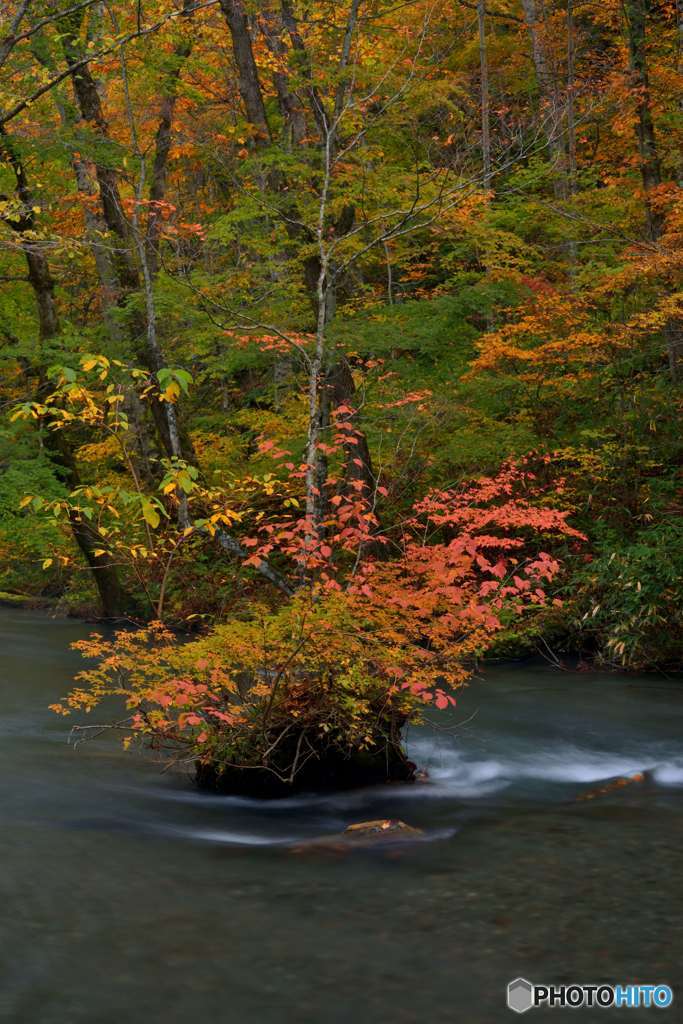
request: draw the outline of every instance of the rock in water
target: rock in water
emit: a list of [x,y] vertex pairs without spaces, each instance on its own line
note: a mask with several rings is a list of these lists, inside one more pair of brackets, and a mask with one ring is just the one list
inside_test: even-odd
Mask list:
[[412,827],[400,820],[379,819],[350,825],[342,832],[299,843],[292,847],[292,852],[297,853],[324,851],[342,853],[357,849],[365,849],[384,846],[393,843],[420,839],[424,834],[420,829]]
[[598,797],[612,793],[626,786],[636,783],[642,783],[646,781],[647,773],[638,772],[629,776],[621,776],[611,780],[599,787],[594,788],[586,792],[581,794],[576,798],[577,802],[592,800]]

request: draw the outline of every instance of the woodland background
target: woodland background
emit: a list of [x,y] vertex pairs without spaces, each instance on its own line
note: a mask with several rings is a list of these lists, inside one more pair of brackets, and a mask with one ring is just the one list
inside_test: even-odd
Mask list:
[[681,7],[664,0],[453,0],[174,1],[170,0],[5,0],[0,17],[0,587],[7,600],[46,600],[73,614],[154,619],[192,629],[236,620],[249,633],[256,614],[271,615],[312,577],[332,595],[364,564],[407,557],[396,536],[415,526],[418,502],[484,477],[508,495],[522,473],[533,479],[541,533],[571,522],[548,550],[556,562],[533,615],[509,616],[459,654],[573,651],[625,669],[681,666],[683,558],[680,409],[683,362],[681,152]]

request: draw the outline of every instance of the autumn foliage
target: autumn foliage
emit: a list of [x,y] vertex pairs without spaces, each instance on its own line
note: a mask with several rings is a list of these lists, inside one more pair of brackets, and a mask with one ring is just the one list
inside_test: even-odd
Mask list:
[[[79,685],[56,711],[91,710],[112,693],[124,699],[130,718],[121,724],[128,738],[147,737],[154,746],[172,749],[178,758],[211,766],[215,780],[240,772],[239,790],[252,784],[242,776],[255,768],[286,786],[296,785],[312,759],[322,776],[332,755],[352,765],[358,756],[379,757],[388,767],[399,751],[404,723],[418,720],[425,705],[446,708],[505,623],[522,615],[533,615],[546,605],[546,589],[559,571],[559,562],[543,548],[581,535],[567,523],[567,513],[543,504],[543,495],[530,469],[510,465],[498,475],[453,490],[432,492],[416,503],[395,537],[376,532],[376,520],[365,498],[331,503],[324,542],[310,547],[310,525],[301,517],[260,525],[264,541],[244,539],[255,560],[278,556],[303,578],[292,598],[279,609],[251,608],[248,620],[227,622],[199,640],[181,643],[158,621],[142,631],[122,631],[111,642],[97,636],[76,646],[98,664],[80,674]],[[371,540],[383,553],[361,560],[362,548]]]

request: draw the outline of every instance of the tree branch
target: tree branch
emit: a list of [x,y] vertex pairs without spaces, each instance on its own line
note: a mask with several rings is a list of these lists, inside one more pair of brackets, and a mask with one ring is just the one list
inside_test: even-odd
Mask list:
[[0,126],[4,126],[71,75],[95,61],[97,61],[137,38],[142,38],[156,32],[172,20],[181,17],[185,17],[198,11],[217,6],[220,0],[205,0],[191,8],[171,11],[161,19],[153,24],[138,30],[132,31],[96,52],[87,54],[32,92],[31,95],[19,101],[12,107],[0,115]]

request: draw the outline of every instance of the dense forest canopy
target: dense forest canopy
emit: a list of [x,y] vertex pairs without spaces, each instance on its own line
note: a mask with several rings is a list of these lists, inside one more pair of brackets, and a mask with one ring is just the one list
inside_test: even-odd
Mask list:
[[[401,725],[427,702],[445,706],[480,655],[573,651],[625,668],[680,666],[682,550],[679,412],[683,371],[681,147],[681,9],[668,0],[406,0],[107,0],[8,0],[0,18],[0,590],[50,600],[72,612],[151,624],[84,647],[104,659],[60,709],[92,707],[108,692],[123,693],[132,715],[125,726],[199,757],[209,770],[253,761],[286,785],[319,757],[321,742],[371,752],[387,740],[397,757]],[[175,645],[177,627],[200,631],[194,642]]]

